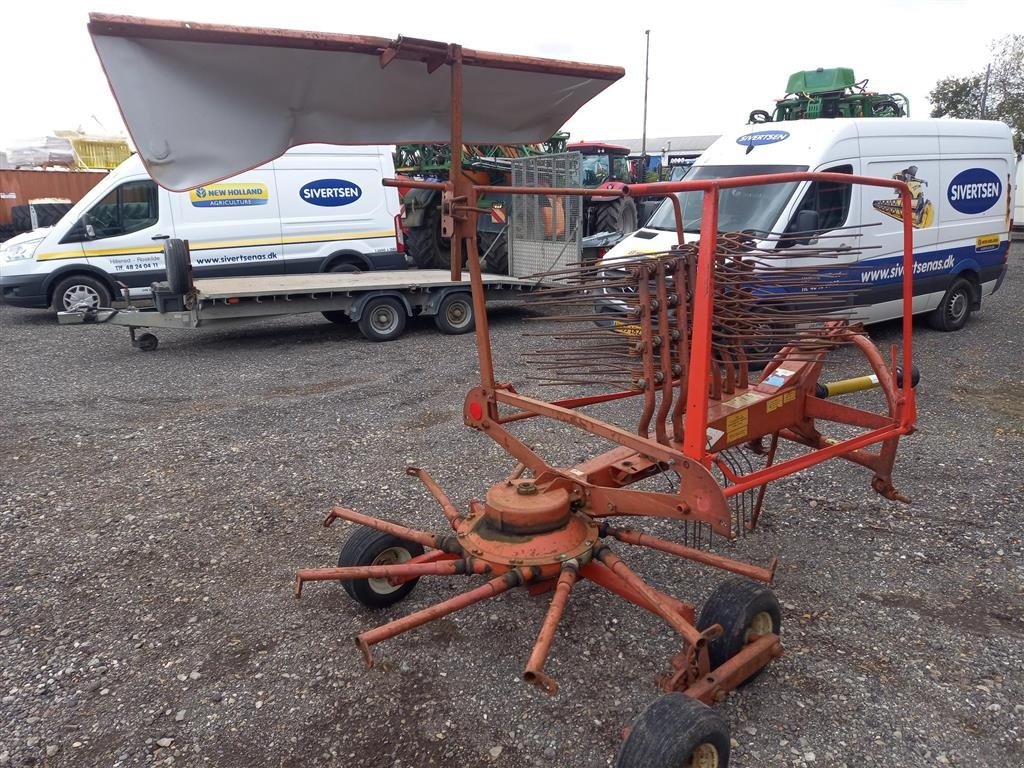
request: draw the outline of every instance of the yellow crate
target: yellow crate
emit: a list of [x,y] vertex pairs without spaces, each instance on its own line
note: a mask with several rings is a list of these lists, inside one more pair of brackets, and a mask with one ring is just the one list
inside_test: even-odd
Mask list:
[[57,135],[68,139],[71,143],[75,153],[78,167],[86,169],[101,169],[112,170],[131,155],[131,151],[126,140],[118,138],[106,137],[93,137],[73,131],[56,131]]

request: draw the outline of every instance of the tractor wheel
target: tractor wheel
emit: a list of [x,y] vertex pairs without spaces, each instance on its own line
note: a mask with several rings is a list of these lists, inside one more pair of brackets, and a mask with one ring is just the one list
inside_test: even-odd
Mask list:
[[938,305],[928,318],[929,324],[933,329],[945,332],[957,331],[963,327],[971,314],[971,307],[974,300],[974,292],[973,287],[969,281],[963,278],[956,278],[949,287]]
[[[420,544],[403,540],[393,535],[362,526],[349,538],[341,550],[338,563],[339,567],[351,567],[399,564],[425,553]],[[357,579],[343,582],[343,587],[350,596],[365,606],[373,608],[385,607],[401,601],[415,588],[418,578],[395,586],[386,579]]]
[[682,693],[674,692],[663,696],[651,703],[633,722],[629,734],[621,746],[616,762],[616,768],[728,768],[731,744],[728,729],[720,716],[700,701]]
[[[779,633],[781,622],[781,608],[775,595],[765,586],[746,579],[732,578],[721,583],[712,594],[703,607],[696,625],[701,632],[716,624],[722,625],[723,635],[708,644],[709,659],[712,670],[729,660],[756,636]],[[758,674],[760,670],[749,677],[743,684],[750,681]]]
[[599,203],[593,219],[594,224],[592,234],[603,232],[620,232],[628,234],[638,230],[638,215],[634,201],[627,197],[619,197],[609,202]]
[[478,234],[478,251],[482,260],[482,271],[495,274],[504,275],[509,274],[508,250],[508,241],[506,232],[497,233],[483,232]]
[[440,219],[441,215],[440,208],[436,206],[425,213],[422,226],[409,228],[405,237],[405,247],[417,267],[422,269],[445,268],[450,268],[450,240],[441,237]]

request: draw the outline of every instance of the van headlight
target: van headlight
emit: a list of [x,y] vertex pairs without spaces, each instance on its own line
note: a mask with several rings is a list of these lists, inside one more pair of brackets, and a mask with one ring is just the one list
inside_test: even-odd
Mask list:
[[0,245],[0,260],[6,263],[25,260],[32,259],[43,238],[36,240],[28,241],[8,246],[6,245]]

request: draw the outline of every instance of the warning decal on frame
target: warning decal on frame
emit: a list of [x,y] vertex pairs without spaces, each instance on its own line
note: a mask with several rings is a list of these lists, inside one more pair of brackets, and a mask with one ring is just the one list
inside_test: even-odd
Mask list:
[[727,417],[726,421],[727,441],[732,442],[740,440],[746,436],[748,429],[748,410],[743,410],[732,414]]

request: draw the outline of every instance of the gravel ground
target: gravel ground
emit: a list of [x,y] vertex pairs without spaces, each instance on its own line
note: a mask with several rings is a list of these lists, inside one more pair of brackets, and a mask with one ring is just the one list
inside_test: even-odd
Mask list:
[[[162,332],[159,352],[132,351],[121,328],[58,327],[48,313],[2,308],[0,312],[0,557],[0,765],[424,766],[461,765],[592,767],[611,765],[622,728],[657,694],[653,681],[677,647],[671,633],[651,617],[582,583],[575,591],[548,664],[563,692],[549,699],[519,679],[547,603],[516,591],[377,646],[378,665],[368,671],[349,638],[365,628],[465,590],[467,581],[424,579],[406,602],[375,614],[349,600],[338,584],[310,584],[301,602],[290,596],[296,568],[331,564],[348,531],[318,525],[334,502],[439,531],[444,518],[420,486],[402,474],[407,462],[427,467],[461,507],[507,473],[511,463],[492,443],[461,425],[462,395],[476,377],[472,337],[445,337],[421,322],[393,344],[365,343],[355,330],[300,316],[200,332]],[[1015,246],[1008,282],[962,333],[916,332],[920,430],[902,443],[895,483],[914,503],[892,504],[872,494],[866,470],[830,463],[772,486],[759,532],[718,549],[754,563],[780,556],[776,591],[782,603],[785,655],[718,708],[732,728],[735,766],[1019,766],[1024,764],[1024,562],[1022,493],[1024,247]],[[654,554],[623,553],[654,584],[700,604],[721,574]],[[529,310],[506,305],[492,314],[499,371],[529,390],[515,362]],[[521,434],[559,460],[574,461],[593,451],[569,432],[537,422],[524,423]],[[839,374],[860,370],[846,350],[832,368]],[[871,330],[881,345],[897,339],[890,323]],[[671,535],[673,525],[658,521],[647,529]]]

